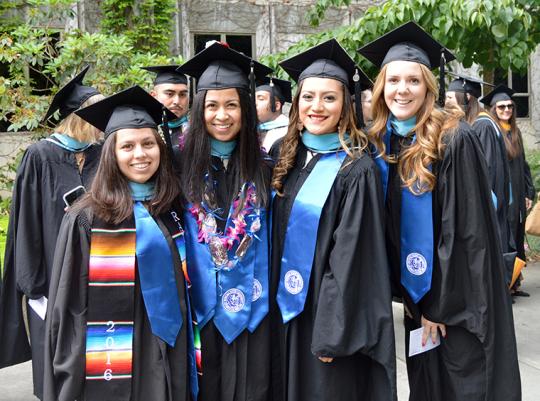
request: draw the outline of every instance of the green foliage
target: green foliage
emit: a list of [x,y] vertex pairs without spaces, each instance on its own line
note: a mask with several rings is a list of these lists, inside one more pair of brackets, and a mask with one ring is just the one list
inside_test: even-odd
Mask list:
[[32,27],[28,25],[22,25],[9,32],[0,33],[0,62],[10,66],[8,77],[0,77],[0,120],[9,121],[8,131],[28,130],[40,132],[47,128],[39,123],[48,108],[52,97],[64,83],[85,65],[90,64],[92,68],[85,79],[86,83],[99,89],[101,93],[107,95],[136,84],[146,87],[151,86],[152,74],[140,69],[141,66],[157,64],[181,63],[181,58],[170,59],[163,55],[135,50],[132,40],[124,35],[116,34],[87,33],[73,30],[66,33],[48,28]]
[[101,7],[103,12],[104,17],[101,23],[102,28],[106,33],[124,34],[133,42],[135,48],[143,51],[168,52],[168,44],[171,38],[171,31],[172,19],[175,9],[175,0],[104,0]]
[[[393,0],[369,8],[364,15],[350,25],[312,35],[292,46],[285,52],[264,58],[263,62],[276,66],[279,61],[304,50],[327,39],[336,38],[355,58],[365,70],[374,74],[376,70],[356,53],[356,49],[409,20],[414,20],[454,52],[459,62],[468,68],[475,62],[488,72],[498,68],[506,70],[510,67],[516,72],[522,72],[526,69],[528,55],[532,53],[540,41],[540,8],[538,0],[466,0]],[[309,15],[324,16],[324,10],[330,6],[350,6],[350,0],[319,0]],[[319,22],[316,17],[312,22]]]

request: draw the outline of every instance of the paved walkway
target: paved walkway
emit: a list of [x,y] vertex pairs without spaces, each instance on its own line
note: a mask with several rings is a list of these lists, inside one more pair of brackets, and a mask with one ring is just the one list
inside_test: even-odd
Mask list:
[[[514,307],[514,314],[523,392],[523,401],[539,401],[540,395],[540,262],[528,266],[524,272],[525,279],[521,289],[530,293],[530,298],[517,297]],[[12,367],[0,370],[0,401],[36,401],[32,394],[31,366],[29,362]],[[396,330],[398,379],[398,393],[399,401],[408,401],[408,388],[404,354],[404,338],[402,326],[402,308],[400,304],[394,304],[394,318]]]

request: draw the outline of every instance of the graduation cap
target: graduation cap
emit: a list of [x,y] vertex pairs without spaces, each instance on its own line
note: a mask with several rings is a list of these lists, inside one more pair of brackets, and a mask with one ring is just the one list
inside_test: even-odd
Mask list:
[[255,82],[255,78],[261,78],[271,73],[272,69],[219,42],[215,42],[205,49],[201,51],[177,69],[177,72],[189,75],[197,79],[197,91],[215,89],[240,88],[251,90],[254,96]]
[[480,99],[480,102],[488,106],[492,106],[500,101],[507,100],[512,100],[512,97],[515,92],[514,90],[506,86],[507,85],[500,84],[491,92]]
[[174,119],[177,117],[158,101],[139,86],[133,86],[104,99],[92,105],[76,111],[75,113],[84,120],[104,132],[106,138],[111,134],[123,128],[152,128],[157,129],[157,126],[162,123],[164,113],[167,118]]
[[360,94],[361,90],[371,87],[372,83],[368,76],[359,68],[338,41],[334,39],[330,39],[303,52],[279,63],[279,64],[291,77],[294,81],[299,82],[309,77],[330,78],[343,83],[355,97],[355,103],[358,125],[363,128],[364,125],[361,108],[361,101]]
[[[448,73],[456,78],[449,85],[447,90],[471,95],[477,98],[480,98],[482,93],[482,85],[488,85],[493,86],[493,85],[476,78],[470,77],[465,75],[459,74],[454,73],[449,71]],[[464,106],[467,106],[469,101],[467,96],[464,96]]]
[[375,65],[380,68],[393,61],[407,61],[419,63],[424,65],[431,69],[440,68],[440,72],[439,83],[440,84],[439,101],[442,107],[444,103],[444,89],[445,85],[444,76],[446,63],[455,59],[455,57],[447,48],[437,41],[421,27],[413,21],[408,22],[378,38],[366,45],[358,49],[358,52]]
[[183,74],[181,74],[176,71],[179,65],[166,65],[162,66],[157,66],[141,67],[145,70],[156,74],[153,85],[166,84],[183,84],[187,85],[187,77]]
[[90,67],[89,65],[85,67],[72,79],[57,92],[52,101],[46,114],[42,120],[43,122],[47,120],[58,110],[60,111],[60,120],[62,120],[74,111],[80,108],[83,103],[92,96],[100,94],[95,88],[82,85],[82,81]]
[[261,91],[265,91],[270,93],[270,97],[271,111],[275,113],[275,98],[277,98],[282,104],[286,102],[292,103],[292,98],[291,83],[288,81],[275,78],[271,77],[265,77],[257,81],[258,85],[255,90],[256,92]]

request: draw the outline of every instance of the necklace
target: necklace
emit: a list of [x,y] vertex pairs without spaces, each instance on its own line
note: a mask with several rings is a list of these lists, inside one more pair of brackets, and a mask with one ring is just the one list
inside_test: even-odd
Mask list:
[[198,241],[206,243],[209,248],[216,270],[232,270],[245,255],[261,226],[260,216],[262,211],[258,204],[255,185],[251,183],[244,183],[238,194],[231,205],[225,228],[224,233],[218,232],[216,218],[217,209],[212,210],[204,200],[201,205],[193,205],[189,210],[196,220],[198,227]]

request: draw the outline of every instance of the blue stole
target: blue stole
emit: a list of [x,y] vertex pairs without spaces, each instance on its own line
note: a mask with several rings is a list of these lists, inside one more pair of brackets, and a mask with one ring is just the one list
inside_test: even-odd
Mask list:
[[187,115],[182,116],[182,117],[172,121],[168,121],[168,127],[171,128],[178,128],[188,123],[188,120]]
[[344,151],[335,151],[323,154],[302,186],[295,199],[288,222],[280,271],[280,280],[277,295],[277,300],[284,324],[288,322],[303,311],[307,294],[315,252],[320,217],[325,203],[346,155]]
[[[261,227],[253,237],[251,246],[247,250],[246,254],[232,268],[218,267],[214,264],[208,244],[198,241],[199,228],[196,220],[189,210],[191,203],[186,209],[184,222],[186,231],[187,251],[187,266],[192,285],[190,294],[197,322],[202,329],[212,318],[215,325],[229,345],[246,328],[253,332],[269,311],[268,282],[269,269],[268,230],[266,211],[262,208],[259,216]],[[256,215],[247,215],[245,219],[247,231],[245,235],[249,235],[249,228],[255,219]],[[238,244],[228,251],[229,260],[234,259]],[[233,210],[231,206],[225,230],[231,225]]]
[[221,141],[212,137],[210,138],[211,148],[211,155],[219,157],[223,159],[229,159],[232,153],[236,147],[237,141],[236,139],[229,141]]
[[273,121],[268,121],[264,123],[260,123],[258,126],[258,130],[261,131],[267,131],[278,128],[287,127],[288,125],[288,121],[284,121],[272,120]]
[[[434,253],[434,240],[432,206],[432,195],[431,191],[416,195],[407,188],[402,188],[400,231],[400,261],[401,283],[410,295],[415,304],[430,290],[433,267]],[[388,189],[389,166],[382,157],[376,157],[375,161],[381,172],[385,197]],[[387,123],[387,129],[384,139],[387,153],[390,154],[390,138],[395,128],[390,118]]]
[[[304,130],[301,137],[303,144],[310,150],[319,153],[328,153],[335,152],[341,148],[342,146],[340,142],[338,133],[318,134],[313,134],[306,130]],[[348,139],[348,134],[346,133],[344,138]]]
[[136,231],[136,252],[140,284],[146,309],[153,333],[172,347],[174,346],[179,331],[182,325],[182,318],[171,252],[168,244],[160,228],[141,202],[147,200],[149,196],[153,196],[154,183],[141,183],[129,182],[133,192],[134,206],[134,212]]
[[58,133],[52,133],[46,140],[64,149],[74,153],[78,152],[82,152],[91,146],[91,144],[84,142],[80,142],[73,138],[67,135]]

